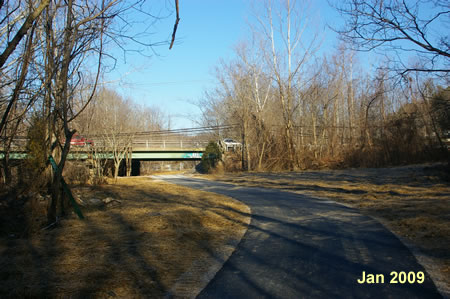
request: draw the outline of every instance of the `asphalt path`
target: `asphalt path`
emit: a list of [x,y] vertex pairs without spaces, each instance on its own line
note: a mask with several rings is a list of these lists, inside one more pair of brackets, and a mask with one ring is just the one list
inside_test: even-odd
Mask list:
[[[229,196],[242,201],[250,207],[252,212],[249,228],[234,252],[197,298],[442,298],[425,270],[399,239],[374,219],[360,214],[357,210],[329,201],[295,193],[263,188],[244,187],[212,181],[181,176],[159,176],[158,178],[168,182]],[[425,276],[424,283],[419,283],[422,272]],[[365,283],[358,283],[365,272]],[[397,284],[393,280],[395,275],[393,272],[397,273]]]

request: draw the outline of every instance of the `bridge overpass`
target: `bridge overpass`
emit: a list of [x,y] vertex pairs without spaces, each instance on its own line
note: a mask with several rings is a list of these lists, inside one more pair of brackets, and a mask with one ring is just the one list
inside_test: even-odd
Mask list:
[[[88,160],[97,157],[107,159],[113,159],[115,150],[111,147],[114,142],[120,141],[123,150],[125,144],[130,149],[131,157],[126,157],[136,161],[179,161],[200,160],[202,156],[208,141],[227,135],[237,125],[224,125],[222,126],[214,126],[168,130],[149,131],[143,132],[115,133],[112,135],[105,134],[91,135],[75,135],[71,141],[71,147],[68,159]],[[9,159],[14,160],[25,159],[27,155],[25,151],[27,140],[26,136],[16,136],[12,141],[9,153]],[[5,153],[0,144],[0,159],[4,158]]]
[[[143,140],[134,140],[130,147],[132,160],[147,161],[174,161],[197,160],[201,160],[206,143],[207,142],[187,142],[182,140],[178,141],[164,140],[159,141]],[[113,159],[113,151],[99,142],[93,146],[89,145],[77,146],[79,145],[72,145],[68,157],[69,160],[85,160],[97,157],[101,159]],[[27,158],[27,154],[24,150],[24,146],[14,146],[10,152],[9,158],[12,160],[18,160]],[[0,159],[4,159],[4,152],[0,152]]]
[[199,160],[202,158],[203,152],[206,146],[207,142],[203,141],[187,140],[164,140],[156,141],[145,139],[137,139],[133,141],[131,149],[132,153],[131,158],[135,160],[150,161],[156,161],[160,160],[169,161],[194,160]]

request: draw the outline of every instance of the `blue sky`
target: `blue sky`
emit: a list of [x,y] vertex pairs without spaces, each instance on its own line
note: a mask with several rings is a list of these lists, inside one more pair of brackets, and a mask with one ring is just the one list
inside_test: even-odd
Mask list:
[[[170,51],[166,45],[154,48],[158,55],[154,55],[150,58],[137,54],[128,53],[126,64],[119,60],[116,69],[105,76],[105,80],[110,82],[109,87],[117,90],[123,95],[132,99],[138,103],[144,103],[149,106],[159,107],[166,115],[170,115],[171,121],[171,129],[199,126],[190,119],[198,119],[199,109],[191,102],[197,102],[202,96],[205,89],[213,87],[215,82],[213,70],[221,58],[227,60],[233,58],[233,47],[240,41],[249,39],[250,31],[247,22],[250,17],[250,5],[248,0],[180,0],[180,21],[177,33],[177,42]],[[326,22],[333,22],[337,20],[337,14],[328,5],[327,0],[318,0],[313,2],[312,12],[321,29]],[[151,30],[158,33],[151,37],[155,41],[166,39],[172,32],[175,16],[173,15],[155,24]],[[334,52],[334,47],[337,43],[335,34],[328,29],[324,33],[323,53],[329,51]],[[159,0],[161,6],[172,5],[173,1]]]

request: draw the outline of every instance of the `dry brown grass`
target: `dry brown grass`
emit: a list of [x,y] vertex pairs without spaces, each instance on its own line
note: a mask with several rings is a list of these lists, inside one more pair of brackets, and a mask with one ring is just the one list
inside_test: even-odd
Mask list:
[[0,238],[0,297],[112,297],[117,296],[126,298],[139,297],[162,297],[168,294],[182,296],[192,296],[192,289],[199,288],[199,284],[204,283],[202,276],[223,252],[242,237],[249,219],[248,206],[230,198],[206,192],[194,190],[161,182],[156,182],[146,178],[118,179],[117,184],[98,187],[80,187],[82,197],[106,198],[111,197],[120,200],[121,204],[114,207],[83,208],[87,220],[81,221],[72,216],[62,221],[59,226],[51,230],[46,230],[27,239]]
[[296,192],[322,198],[330,199],[356,207],[366,214],[376,218],[388,228],[424,254],[438,267],[435,277],[446,291],[450,291],[450,185],[448,179],[448,173],[442,165],[426,166],[373,169],[360,169],[340,171],[326,171],[287,173],[257,173],[217,176],[208,177],[236,184],[248,186],[275,188]]

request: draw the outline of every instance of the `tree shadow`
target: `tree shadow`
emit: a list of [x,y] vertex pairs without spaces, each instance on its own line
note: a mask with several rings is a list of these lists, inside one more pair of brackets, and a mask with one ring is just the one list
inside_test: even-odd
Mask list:
[[417,296],[439,296],[429,276],[423,285],[397,285],[393,287],[386,285],[373,286],[368,290],[366,285],[361,285],[356,282],[363,272],[383,274],[389,281],[391,271],[403,271],[407,268],[411,271],[424,271],[409,251],[395,236],[374,220],[358,213],[354,210],[340,205],[328,203],[314,197],[260,188],[238,187],[229,184],[204,182],[187,179],[175,179],[176,183],[233,197],[249,205],[252,210],[252,219],[247,231],[236,250],[215,277],[201,293],[198,298],[224,297],[238,297],[244,294],[248,297],[294,297],[300,294],[316,297],[368,296],[398,296],[406,294]]

